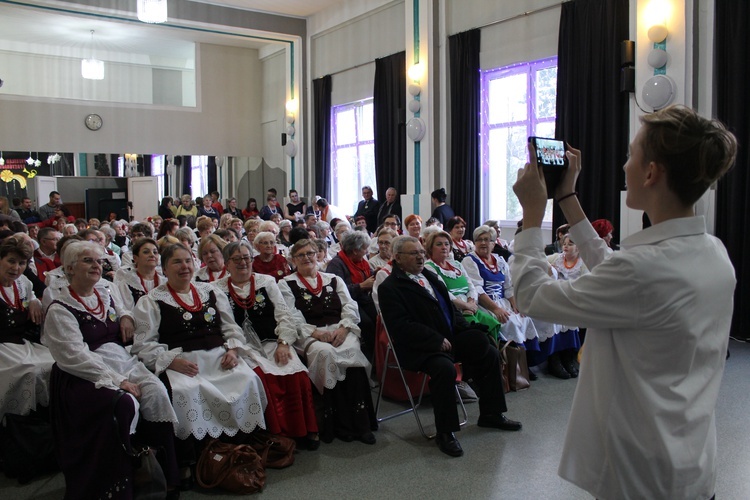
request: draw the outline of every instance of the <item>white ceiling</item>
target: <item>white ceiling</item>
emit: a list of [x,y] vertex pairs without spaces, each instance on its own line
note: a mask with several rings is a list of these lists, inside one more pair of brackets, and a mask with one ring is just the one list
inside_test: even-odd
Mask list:
[[198,2],[216,5],[226,6],[248,10],[258,11],[272,13],[305,18],[332,6],[344,3],[347,0],[192,0]]

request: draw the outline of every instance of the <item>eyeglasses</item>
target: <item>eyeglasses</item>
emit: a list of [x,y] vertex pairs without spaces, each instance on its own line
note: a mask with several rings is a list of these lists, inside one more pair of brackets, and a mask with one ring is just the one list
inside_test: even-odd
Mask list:
[[422,257],[426,256],[426,252],[423,250],[416,250],[418,251],[404,252],[398,252],[399,254],[403,254],[413,256],[422,256]]
[[96,259],[89,257],[85,257],[80,259],[81,262],[87,265],[92,265],[97,264],[101,266],[106,262],[102,259]]
[[260,241],[259,240],[258,245],[274,245],[277,244],[273,241]]
[[306,258],[311,259],[315,256],[318,255],[316,254],[318,253],[310,251],[312,252],[299,253],[293,257],[298,259],[302,258]]
[[488,243],[492,241],[490,238],[479,238],[475,240],[475,243]]
[[244,262],[245,263],[249,263],[252,261],[252,257],[248,255],[244,255],[246,256],[241,256],[231,257],[229,260],[235,264],[239,265],[240,264]]
[[389,246],[391,245],[391,242],[389,241],[377,241],[378,245],[382,245]]
[[387,227],[396,227],[399,225],[395,222],[384,222],[384,224],[383,225]]

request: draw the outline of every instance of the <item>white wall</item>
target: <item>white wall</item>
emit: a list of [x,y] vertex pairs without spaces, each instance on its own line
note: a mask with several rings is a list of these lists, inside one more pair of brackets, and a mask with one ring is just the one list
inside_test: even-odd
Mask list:
[[[261,112],[261,95],[262,69],[257,50],[204,44],[198,44],[198,76],[200,93],[197,109],[129,105],[56,99],[47,100],[5,96],[0,101],[0,134],[4,150],[64,151],[98,153],[133,152],[148,154],[164,153],[195,154],[221,154],[229,156],[258,156],[262,155]],[[83,121],[88,113],[99,113],[105,124],[99,131],[93,132],[86,130]]]
[[[312,80],[332,73],[332,104],[337,105],[372,97],[373,93],[375,65],[374,60],[405,50],[405,14],[403,1],[396,1],[377,6],[375,9],[316,33],[311,32],[310,41],[310,66]],[[311,17],[311,25],[327,26],[331,23],[330,18],[338,19],[341,13],[324,13]]]

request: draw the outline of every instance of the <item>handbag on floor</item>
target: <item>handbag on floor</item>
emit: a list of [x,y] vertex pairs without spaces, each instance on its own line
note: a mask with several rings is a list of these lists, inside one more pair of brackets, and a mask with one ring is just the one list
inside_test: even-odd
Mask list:
[[529,369],[526,357],[526,350],[511,341],[507,341],[503,346],[500,352],[502,359],[502,368],[504,383],[507,381],[507,387],[509,391],[517,391],[526,389],[530,387]]
[[138,446],[134,449],[130,442],[126,445],[121,436],[119,423],[114,409],[117,403],[127,392],[119,389],[113,399],[113,413],[114,431],[125,453],[132,459],[133,467],[133,500],[161,500],[165,498],[167,491],[166,478],[156,456],[157,450],[148,446]]
[[295,459],[294,455],[296,448],[296,444],[293,439],[286,437],[272,434],[264,430],[258,429],[249,434],[247,442],[261,457],[265,457],[265,468],[281,469],[292,465]]
[[3,469],[7,477],[17,478],[20,484],[25,484],[40,475],[59,470],[55,453],[55,444],[51,425],[48,417],[40,412],[35,411],[25,416],[6,413],[0,431],[0,457],[3,463]]
[[236,445],[222,442],[215,439],[208,443],[201,454],[196,467],[196,480],[201,487],[208,488],[220,487],[228,491],[243,494],[251,494],[262,490],[266,480],[266,472],[261,456],[249,445]]

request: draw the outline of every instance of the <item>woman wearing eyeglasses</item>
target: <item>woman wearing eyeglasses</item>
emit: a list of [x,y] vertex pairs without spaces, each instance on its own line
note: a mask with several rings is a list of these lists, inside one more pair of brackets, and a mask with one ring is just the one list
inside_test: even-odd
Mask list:
[[351,297],[343,280],[335,275],[319,272],[317,265],[317,248],[311,240],[301,238],[292,248],[291,254],[297,271],[280,282],[279,287],[300,330],[301,338],[295,346],[304,353],[310,377],[323,401],[323,420],[318,422],[323,442],[330,442],[334,436],[344,441],[358,440],[367,444],[374,444],[376,439],[372,431],[377,429],[368,378],[371,366],[361,350],[358,306]]
[[306,368],[292,346],[297,341],[297,329],[289,309],[273,277],[253,272],[254,262],[249,242],[235,242],[227,245],[223,251],[229,276],[213,283],[226,296],[232,309],[234,320],[243,330],[247,344],[257,349],[247,353],[245,359],[261,379],[268,399],[268,405],[265,413],[267,428],[270,432],[295,438],[308,449],[313,450],[319,447],[318,430],[313,403],[311,382]]
[[[66,498],[132,498],[133,460],[121,449],[135,430],[139,411],[142,418],[138,424],[139,438],[155,448],[163,448],[164,453],[158,455],[170,489],[175,489],[179,481],[173,437],[173,424],[177,419],[165,387],[137,358],[126,351],[122,344],[132,338],[134,324],[131,316],[107,289],[98,284],[102,273],[102,248],[94,242],[74,241],[67,246],[62,262],[70,285],[65,287],[47,310],[43,339],[56,363],[52,368],[50,392],[51,418],[58,451],[58,459],[66,481]],[[124,391],[128,394],[115,400],[119,391]],[[118,426],[113,423],[113,412]]]
[[253,243],[255,248],[260,254],[253,260],[252,266],[254,272],[274,277],[276,282],[280,281],[285,276],[289,275],[291,271],[289,264],[285,256],[278,253],[276,245],[276,235],[268,231],[262,231],[254,239]]
[[502,333],[505,338],[520,344],[531,341],[526,347],[538,349],[537,330],[531,318],[519,314],[515,302],[509,266],[503,257],[496,255],[492,252],[497,236],[496,230],[489,226],[483,225],[473,231],[475,249],[461,262],[478,293],[478,302],[481,307],[494,315],[502,324]]

